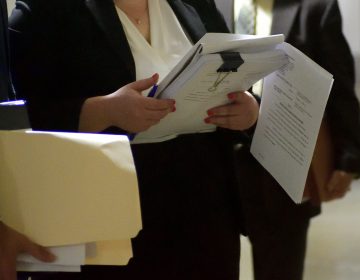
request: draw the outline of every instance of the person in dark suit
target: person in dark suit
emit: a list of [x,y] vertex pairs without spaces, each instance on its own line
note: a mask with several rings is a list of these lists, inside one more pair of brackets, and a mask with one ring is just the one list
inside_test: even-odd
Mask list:
[[[54,260],[54,256],[41,246],[32,242],[25,236],[17,232],[0,221],[0,280],[16,280],[16,259],[18,254],[23,253],[27,253],[40,260],[48,262]],[[13,94],[9,76],[8,27],[7,5],[5,0],[0,0],[0,101],[7,101],[12,98]],[[0,118],[2,118],[1,113]]]
[[[303,52],[320,65],[333,74],[335,80],[326,109],[325,118],[329,126],[331,135],[335,148],[335,170],[329,180],[327,188],[332,191],[332,198],[339,198],[345,195],[353,178],[360,173],[360,123],[359,104],[354,91],[354,62],[348,45],[342,32],[342,21],[337,0],[274,0],[273,8],[269,10],[272,19],[271,34],[284,34],[286,41]],[[320,213],[320,205],[313,200],[314,197],[305,197],[303,204],[295,205],[269,173],[260,166],[245,147],[238,151],[239,172],[241,179],[241,199],[246,231],[252,246],[255,280],[302,280],[306,250],[306,241],[310,218]],[[265,0],[267,9],[270,3]],[[258,18],[257,26],[262,25]],[[256,1],[259,5],[265,1]],[[249,180],[243,180],[245,175]]]
[[[107,133],[132,133],[144,130],[174,110],[173,100],[161,100],[144,97],[139,93],[157,82],[159,75],[153,74],[160,70],[162,78],[166,73],[160,69],[171,68],[184,53],[208,31],[224,30],[225,24],[214,7],[205,5],[218,20],[216,26],[204,14],[200,17],[194,7],[179,0],[124,1],[100,0],[47,0],[19,0],[10,20],[11,31],[10,36],[14,84],[18,95],[27,100],[31,122],[33,129],[65,131],[85,131]],[[235,178],[232,160],[232,144],[242,132],[253,125],[257,119],[258,105],[254,97],[248,93],[241,92],[229,94],[231,104],[212,110],[212,114],[204,120],[220,127],[216,132],[183,135],[171,140],[159,143],[131,145],[138,176],[143,225],[143,229],[132,243],[134,256],[126,267],[100,267],[84,266],[81,275],[66,275],[86,279],[175,279],[239,280],[239,236]],[[47,279],[59,279],[60,275],[50,275]],[[34,275],[33,280],[44,275]],[[159,52],[163,57],[158,60]]]

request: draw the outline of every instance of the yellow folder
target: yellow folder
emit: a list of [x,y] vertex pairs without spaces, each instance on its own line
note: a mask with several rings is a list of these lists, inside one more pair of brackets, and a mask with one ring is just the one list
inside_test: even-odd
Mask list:
[[142,226],[136,173],[129,143],[127,137],[111,135],[68,133],[34,132],[29,131],[0,131],[0,216],[2,221],[17,230],[25,234],[35,241],[45,246],[57,246],[109,240],[127,240],[137,235]]

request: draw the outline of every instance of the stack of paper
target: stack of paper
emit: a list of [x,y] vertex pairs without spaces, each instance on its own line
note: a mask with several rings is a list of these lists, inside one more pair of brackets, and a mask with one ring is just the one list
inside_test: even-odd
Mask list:
[[[164,141],[175,137],[180,134],[208,132],[217,129],[214,125],[205,124],[204,120],[207,116],[207,110],[219,105],[223,105],[229,102],[227,94],[231,92],[248,90],[254,83],[276,70],[287,64],[288,60],[285,52],[275,48],[284,41],[283,35],[263,36],[254,36],[234,34],[208,33],[192,48],[184,58],[164,79],[159,85],[157,98],[171,98],[176,100],[176,112],[170,114],[156,125],[144,132],[138,134],[132,143],[156,142]],[[222,67],[228,63],[236,66],[229,69]],[[228,59],[224,55],[228,55]]]
[[284,35],[262,36],[211,33],[205,35],[159,85],[157,98],[172,98],[176,100],[177,111],[168,115],[156,125],[136,136],[132,143],[156,142],[163,141],[176,137],[180,134],[214,131],[217,127],[204,123],[208,109],[228,103],[227,93],[246,90],[264,77],[263,94],[260,111],[260,115],[251,148],[252,154],[274,177],[294,201],[298,203],[302,201],[305,185],[317,137],[324,112],[333,81],[332,75],[326,71],[297,49],[284,42]]
[[[0,131],[0,215],[4,223],[28,236],[35,241],[45,246],[57,246],[78,245],[69,249],[76,260],[74,266],[80,267],[78,263],[80,259],[85,263],[85,243],[102,242],[90,255],[89,262],[96,263],[97,256],[101,257],[100,262],[108,261],[114,264],[102,249],[107,248],[105,241],[117,242],[118,253],[117,264],[126,263],[132,255],[128,240],[137,235],[142,226],[136,174],[130,147],[127,137],[110,135],[70,133],[60,133],[21,131]],[[64,258],[65,263],[60,256],[58,265],[70,267],[69,258]],[[30,259],[20,259],[28,263]],[[61,247],[62,251],[69,250]],[[113,251],[108,254],[114,255]]]

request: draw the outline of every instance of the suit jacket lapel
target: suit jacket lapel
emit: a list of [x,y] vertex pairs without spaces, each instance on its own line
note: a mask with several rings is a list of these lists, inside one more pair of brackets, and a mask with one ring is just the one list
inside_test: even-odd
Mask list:
[[100,28],[105,34],[109,44],[113,49],[116,54],[125,62],[126,67],[128,67],[132,76],[135,77],[135,65],[133,57],[131,51],[130,47],[126,39],[126,35],[116,12],[114,8],[114,4],[112,0],[86,0],[86,5],[94,17],[97,23]]
[[[117,14],[112,0],[85,0],[86,6],[94,17],[96,22],[101,30],[104,32],[109,43],[116,53],[125,63],[133,77],[135,77],[135,65],[129,44],[126,39],[126,35]],[[193,41],[196,42],[206,33],[205,27],[197,14],[190,9],[180,0],[168,0],[169,3],[180,22]]]
[[8,100],[9,86],[9,65],[8,56],[9,52],[8,47],[8,40],[7,27],[8,29],[7,20],[7,12],[6,1],[0,0],[0,101]]
[[300,7],[300,4],[295,0],[275,0],[274,4],[273,13],[273,21],[272,25],[271,34],[277,34],[281,33],[284,34],[286,39],[287,39],[294,23],[295,19]]

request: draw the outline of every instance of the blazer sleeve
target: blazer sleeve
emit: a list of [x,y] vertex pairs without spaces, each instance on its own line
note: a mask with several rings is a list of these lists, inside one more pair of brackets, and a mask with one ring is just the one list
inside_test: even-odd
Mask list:
[[320,45],[316,48],[319,53],[315,56],[319,58],[318,63],[334,75],[334,82],[333,87],[326,110],[327,117],[335,144],[336,167],[337,169],[360,174],[360,116],[359,103],[355,93],[355,78],[354,61],[350,49],[342,31],[342,20],[337,0],[327,1],[328,4],[322,18],[317,40],[314,40]]
[[8,45],[8,33],[7,10],[6,1],[0,0],[0,101],[7,101],[11,92],[11,89],[9,76]]
[[[9,33],[11,49],[11,69],[14,87],[18,98],[21,98],[26,100],[32,127],[36,130],[77,131],[81,107],[85,99],[81,97],[81,93],[73,94],[70,89],[67,93],[62,92],[60,85],[65,81],[61,78],[68,73],[63,73],[55,66],[60,65],[61,56],[61,52],[56,52],[57,47],[55,43],[64,35],[64,27],[59,22],[61,9],[49,9],[52,5],[41,5],[41,1],[31,0],[16,1],[16,6],[9,20]],[[51,17],[47,16],[50,14],[54,15]]]

